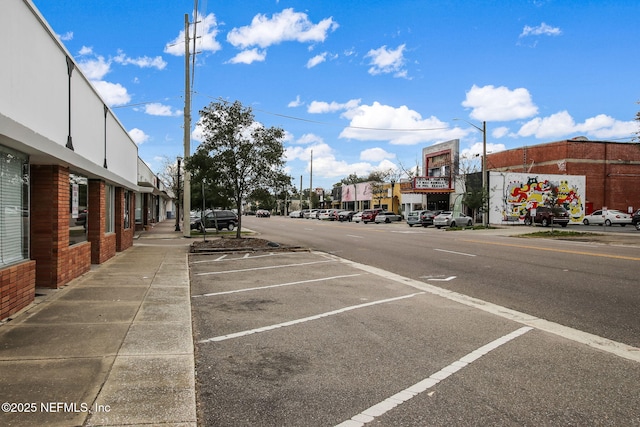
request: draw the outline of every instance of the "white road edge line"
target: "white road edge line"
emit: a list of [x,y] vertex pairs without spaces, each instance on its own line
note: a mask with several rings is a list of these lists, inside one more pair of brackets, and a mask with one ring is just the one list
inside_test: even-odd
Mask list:
[[407,388],[374,405],[354,416],[350,419],[339,424],[335,427],[360,427],[380,416],[417,395],[427,390],[471,363],[495,349],[520,336],[533,329],[532,327],[523,327],[515,331],[491,342],[469,353],[460,359],[430,376]]
[[196,295],[192,295],[192,298],[215,296],[237,293],[259,290],[281,287],[294,285],[299,284],[303,284],[322,281],[360,276],[362,274],[358,273],[357,274],[343,275],[313,279],[279,284],[263,286],[261,287],[246,288],[235,290],[201,294]]
[[300,252],[292,252],[280,253],[268,252],[270,253],[258,255],[248,256],[252,254],[248,254],[242,257],[225,259],[229,254],[225,254],[217,258],[213,259],[209,259],[193,261],[190,263],[193,264],[210,263],[222,261],[232,261],[245,260],[249,259],[252,260],[257,258],[270,257],[295,255],[304,253]]
[[374,267],[348,260],[332,255],[335,259],[359,269],[424,291],[498,316],[547,332],[557,335],[562,337],[632,361],[640,362],[640,348],[635,347],[549,321],[539,318],[535,316],[514,310],[456,292],[402,276]]
[[315,264],[324,263],[334,262],[334,260],[325,260],[321,261],[317,261],[309,262],[294,264],[289,264],[270,266],[250,268],[246,269],[230,270],[219,271],[198,273],[197,272],[196,276],[200,276],[221,274],[234,273],[252,271],[260,270],[281,268],[302,266]]
[[339,314],[357,309],[371,306],[405,299],[424,294],[426,292],[420,292],[412,294],[370,302],[353,306],[350,306],[335,310],[311,316],[290,321],[258,328],[225,335],[206,339],[198,341],[199,344],[222,341],[245,336],[260,332],[264,332],[284,327],[290,326]]

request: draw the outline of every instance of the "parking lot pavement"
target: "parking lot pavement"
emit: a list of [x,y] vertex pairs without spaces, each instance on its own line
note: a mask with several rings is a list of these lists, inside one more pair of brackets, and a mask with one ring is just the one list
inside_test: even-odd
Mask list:
[[190,255],[193,318],[200,425],[331,425],[358,426],[370,422],[379,425],[472,424],[481,418],[489,423],[548,424],[550,412],[558,423],[603,421],[611,419],[640,421],[634,408],[640,374],[635,363],[526,325],[538,321],[523,314],[495,309],[481,310],[482,302],[327,254],[312,252],[245,253],[241,254]]

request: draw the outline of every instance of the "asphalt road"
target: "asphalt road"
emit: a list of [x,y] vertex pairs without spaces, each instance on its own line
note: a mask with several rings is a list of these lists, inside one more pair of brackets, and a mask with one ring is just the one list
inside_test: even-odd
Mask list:
[[[192,255],[190,261],[200,424],[210,426],[356,426],[365,424],[381,426],[554,425],[640,425],[639,397],[640,356],[624,357],[632,348],[583,333],[588,327],[637,343],[638,325],[626,314],[619,315],[611,306],[620,301],[618,312],[628,312],[624,298],[638,303],[633,274],[640,260],[638,249],[585,245],[552,241],[536,242],[475,232],[455,232],[390,225],[336,223],[276,218],[243,218],[245,225],[272,240],[312,247],[322,252]],[[627,326],[618,328],[612,320],[602,327],[593,317],[606,320],[611,316],[629,320]],[[608,277],[607,285],[597,286],[599,279]],[[518,312],[511,312],[501,301],[511,304]]]
[[[640,233],[630,227],[624,227],[627,233],[638,237],[638,245],[631,247],[582,242],[541,239],[525,239],[481,231],[448,231],[431,227],[408,227],[405,223],[383,224],[371,224],[292,219],[284,217],[261,218],[243,217],[244,225],[261,233],[265,237],[279,242],[296,244],[335,254],[351,260],[371,265],[414,279],[433,283],[434,279],[454,279],[434,281],[441,287],[630,345],[640,348],[640,292],[638,277],[640,266]],[[573,226],[563,230],[585,230],[584,226]],[[607,227],[615,233],[623,232],[621,227]],[[540,229],[522,228],[523,232]],[[600,231],[603,227],[588,227]]]

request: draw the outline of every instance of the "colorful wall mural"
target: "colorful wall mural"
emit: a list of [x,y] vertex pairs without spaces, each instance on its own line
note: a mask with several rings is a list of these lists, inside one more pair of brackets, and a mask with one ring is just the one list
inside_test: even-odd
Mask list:
[[548,205],[553,196],[553,188],[557,188],[557,204],[564,207],[570,213],[571,223],[580,224],[585,214],[584,203],[585,199],[586,177],[582,176],[519,173],[507,173],[491,172],[489,185],[490,191],[490,214],[489,221],[494,224],[519,222],[523,224],[525,216],[530,209]]

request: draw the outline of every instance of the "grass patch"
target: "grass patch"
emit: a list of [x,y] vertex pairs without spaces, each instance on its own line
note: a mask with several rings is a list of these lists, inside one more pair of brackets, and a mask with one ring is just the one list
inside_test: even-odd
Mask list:
[[569,237],[573,238],[590,237],[597,236],[600,234],[593,233],[573,231],[557,230],[547,230],[543,231],[535,232],[520,235],[519,237],[538,238],[551,238],[549,237],[558,238]]

